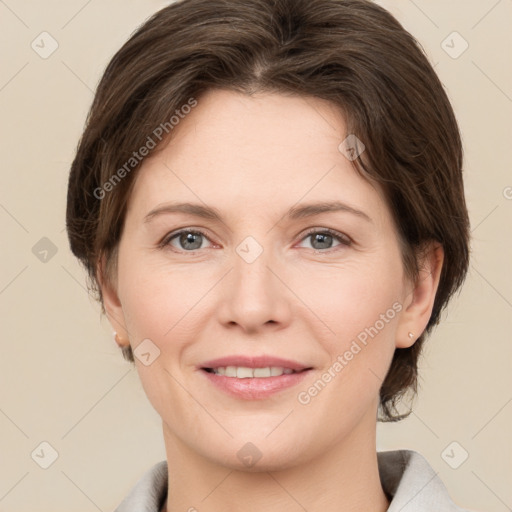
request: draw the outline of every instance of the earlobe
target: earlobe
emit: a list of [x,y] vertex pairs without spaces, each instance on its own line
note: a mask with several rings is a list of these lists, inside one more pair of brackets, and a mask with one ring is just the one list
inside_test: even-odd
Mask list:
[[116,342],[120,347],[129,346],[129,342],[128,333],[125,324],[123,311],[121,302],[118,296],[117,291],[111,280],[106,277],[106,258],[104,254],[98,262],[97,269],[97,280],[100,287],[104,308],[108,319],[113,329],[113,335]]
[[440,279],[444,258],[444,252],[442,246],[436,242],[430,242],[421,254],[421,260],[419,264],[420,271],[417,280],[408,296],[406,297],[403,312],[397,329],[396,344],[396,348],[407,348],[413,345],[426,328],[431,316]]

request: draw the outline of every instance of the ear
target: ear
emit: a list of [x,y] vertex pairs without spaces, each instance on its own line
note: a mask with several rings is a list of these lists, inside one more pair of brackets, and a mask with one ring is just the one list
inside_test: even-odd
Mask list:
[[412,288],[404,300],[403,309],[397,329],[396,348],[409,348],[418,339],[425,329],[431,316],[435,298],[439,282],[444,259],[444,251],[442,246],[437,242],[432,241],[427,244],[421,255],[421,259],[419,262],[419,274],[415,283],[412,283]]
[[130,345],[129,341],[128,332],[126,328],[124,314],[117,292],[116,287],[110,280],[106,278],[106,259],[104,254],[98,261],[97,270],[97,278],[101,291],[104,307],[109,321],[114,331],[116,344],[121,347],[126,347]]

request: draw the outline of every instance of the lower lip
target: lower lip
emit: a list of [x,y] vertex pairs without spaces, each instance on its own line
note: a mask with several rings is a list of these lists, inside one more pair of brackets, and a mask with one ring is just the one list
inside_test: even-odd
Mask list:
[[301,382],[311,370],[304,370],[298,373],[284,374],[280,376],[256,378],[241,378],[229,377],[208,372],[205,370],[200,370],[209,380],[213,384],[223,391],[239,399],[252,400],[259,400],[267,398],[280,391],[295,386]]

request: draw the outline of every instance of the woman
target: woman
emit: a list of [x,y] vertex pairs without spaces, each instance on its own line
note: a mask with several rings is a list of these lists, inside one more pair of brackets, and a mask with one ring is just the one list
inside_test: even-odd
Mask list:
[[158,12],[139,29],[112,59],[99,85],[71,171],[68,192],[67,225],[72,252],[84,263],[125,357],[135,363],[146,395],[162,419],[167,459],[150,469],[119,507],[117,511],[319,510],[430,511],[459,510],[425,459],[411,451],[376,453],[376,420],[399,420],[398,399],[416,388],[417,362],[424,339],[432,330],[451,296],[462,285],[468,266],[468,217],[463,193],[461,140],[453,111],[442,86],[418,44],[387,11],[365,0],[182,0]]

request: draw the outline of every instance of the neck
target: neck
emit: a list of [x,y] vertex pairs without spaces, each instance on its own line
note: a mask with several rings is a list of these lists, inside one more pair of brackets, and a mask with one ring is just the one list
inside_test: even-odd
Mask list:
[[168,500],[162,512],[195,511],[207,512],[221,510],[228,512],[290,511],[305,510],[309,512],[360,512],[365,511],[384,512],[388,509],[389,503],[381,486],[378,469],[375,436],[375,420],[335,444],[332,448],[306,463],[282,470],[257,472],[232,469],[207,460],[186,446],[163,424],[169,474],[168,491]]

